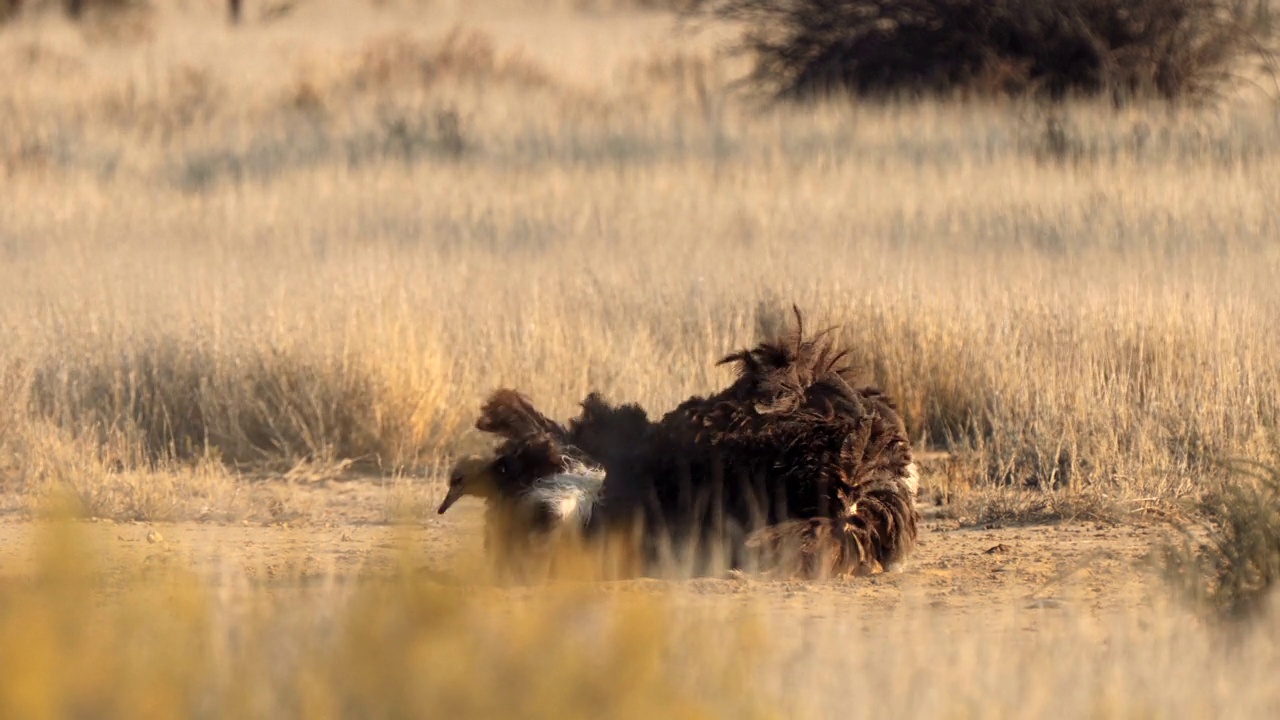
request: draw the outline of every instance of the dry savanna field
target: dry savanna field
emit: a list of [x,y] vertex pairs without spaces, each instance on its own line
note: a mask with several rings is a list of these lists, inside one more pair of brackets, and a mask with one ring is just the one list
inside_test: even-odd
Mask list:
[[[216,0],[95,3],[74,23],[49,2],[0,4],[0,717],[117,717],[733,717],[1280,717],[1280,602],[1265,591],[1280,574],[1277,464],[1280,456],[1280,109],[1274,76],[1250,68],[1209,101],[942,97],[773,101],[741,84],[751,58],[725,52],[737,30],[721,17],[687,24],[661,1],[248,0],[235,27]],[[787,322],[792,302],[851,345],[864,372],[900,405],[922,468],[922,542],[904,572],[809,582],[734,575],[503,587],[483,572],[478,500],[437,516],[449,464],[489,442],[472,428],[481,401],[495,387],[516,386],[561,420],[593,389],[660,413],[731,380],[717,359]]]

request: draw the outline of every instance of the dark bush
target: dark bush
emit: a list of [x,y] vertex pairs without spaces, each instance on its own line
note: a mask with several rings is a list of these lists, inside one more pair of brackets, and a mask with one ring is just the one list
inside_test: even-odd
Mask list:
[[970,93],[982,95],[1093,96],[1109,94],[1118,102],[1134,97],[1155,96],[1169,99],[1202,98],[1236,77],[1250,61],[1270,69],[1271,20],[1268,0],[814,0],[699,0],[693,14],[739,22],[745,31],[740,48],[755,60],[749,83],[785,99],[842,91],[868,96]]
[[88,13],[109,14],[138,9],[146,5],[148,0],[0,0],[0,23],[15,17],[23,10],[37,13],[50,9],[60,8],[69,17],[75,20],[81,19]]
[[22,0],[0,0],[0,24],[17,15],[22,5]]
[[91,12],[106,15],[139,9],[147,5],[147,0],[64,0],[65,13],[73,19],[78,19]]

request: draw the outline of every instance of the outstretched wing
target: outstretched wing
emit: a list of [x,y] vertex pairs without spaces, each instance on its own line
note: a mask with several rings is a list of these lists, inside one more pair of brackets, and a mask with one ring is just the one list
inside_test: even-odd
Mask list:
[[504,388],[492,393],[481,409],[481,413],[475,425],[478,430],[499,435],[510,440],[514,440],[535,435],[545,434],[563,442],[569,437],[566,429],[537,410],[526,396],[512,389]]

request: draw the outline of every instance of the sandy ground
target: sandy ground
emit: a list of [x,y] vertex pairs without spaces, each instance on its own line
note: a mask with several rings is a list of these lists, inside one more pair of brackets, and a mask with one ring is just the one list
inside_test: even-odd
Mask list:
[[[979,620],[999,607],[1078,612],[1097,616],[1111,611],[1130,610],[1145,603],[1155,580],[1143,561],[1162,533],[1158,527],[1081,522],[1034,526],[965,527],[926,508],[921,540],[914,557],[903,572],[818,582],[780,581],[751,576],[671,582],[644,579],[606,584],[627,593],[682,589],[690,595],[721,598],[738,596],[772,609],[824,611],[836,606],[870,622],[876,615],[923,604],[941,613]],[[425,499],[415,522],[392,524],[376,519],[384,513],[386,489],[368,482],[333,482],[306,489],[308,516],[272,521],[151,523],[84,521],[74,523],[88,541],[82,548],[109,569],[164,564],[190,568],[214,581],[233,576],[284,588],[301,587],[323,578],[354,579],[381,574],[404,562],[438,582],[455,582],[454,569],[480,556],[482,504],[467,498],[441,517]],[[33,541],[40,526],[30,520],[0,519],[0,576],[20,576],[32,572],[35,560]]]

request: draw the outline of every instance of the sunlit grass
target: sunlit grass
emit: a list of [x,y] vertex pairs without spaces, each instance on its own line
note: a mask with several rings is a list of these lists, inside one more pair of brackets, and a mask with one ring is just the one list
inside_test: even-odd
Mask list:
[[[182,45],[193,12],[168,9],[145,68],[109,49],[87,49],[52,21],[8,28],[0,50],[24,68],[0,98],[19,132],[7,136],[0,324],[5,465],[32,492],[60,473],[66,482],[208,462],[279,471],[303,463],[422,474],[477,441],[469,431],[479,399],[496,385],[516,385],[561,417],[592,389],[660,412],[728,380],[713,361],[755,339],[760,325],[796,301],[817,325],[838,324],[872,379],[899,401],[916,445],[976,458],[951,495],[994,483],[1064,493],[1115,517],[1191,494],[1218,455],[1260,456],[1280,410],[1275,272],[1276,120],[1248,103],[1212,115],[1074,105],[1052,114],[1030,105],[931,104],[753,109],[722,89],[727,69],[700,40],[658,35],[658,21],[553,13],[581,39],[602,28],[634,32],[644,52],[609,51],[590,80],[556,73],[544,58],[571,51],[584,67],[597,45],[501,44],[513,29],[384,33],[397,10],[361,11],[355,30],[307,45],[291,23],[210,34]],[[270,53],[271,41],[308,47],[306,62],[221,71],[209,54]],[[182,503],[131,500],[87,501],[93,514],[176,516]],[[320,4],[295,22],[326,29],[339,20]],[[90,59],[118,60],[121,72],[102,73]]]
[[[103,43],[53,18],[21,19],[0,33],[0,480],[5,510],[134,520],[307,521],[319,515],[290,493],[295,479],[373,472],[389,483],[366,515],[384,524],[421,524],[439,499],[431,480],[453,455],[485,443],[470,430],[480,400],[497,385],[516,386],[561,418],[591,389],[660,412],[729,381],[718,358],[753,341],[797,302],[813,327],[836,325],[872,378],[898,400],[927,470],[924,498],[966,522],[1174,517],[1213,495],[1226,456],[1275,461],[1271,437],[1280,414],[1277,124],[1273,107],[1237,102],[1209,115],[1165,108],[928,103],[754,108],[723,89],[733,64],[669,30],[668,16],[624,9],[583,14],[561,4],[536,17],[485,4],[469,16],[403,3],[358,7],[316,0],[280,20],[230,29],[204,22],[221,9],[159,4],[150,41]],[[203,575],[160,544],[140,563],[111,556],[106,524],[57,526],[34,576],[8,570],[0,581],[0,717],[750,717],[1261,717],[1275,715],[1276,619],[1262,610],[1242,645],[1229,645],[1152,583],[1115,617],[1011,597],[998,609],[934,609],[912,591],[947,574],[808,585],[736,579],[695,583],[555,583],[545,589],[497,589],[480,575],[427,573],[407,554],[398,571]],[[469,24],[452,47],[444,39],[458,16]]]

